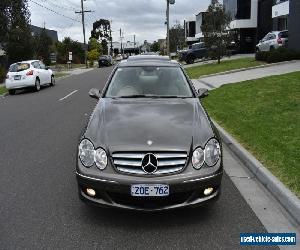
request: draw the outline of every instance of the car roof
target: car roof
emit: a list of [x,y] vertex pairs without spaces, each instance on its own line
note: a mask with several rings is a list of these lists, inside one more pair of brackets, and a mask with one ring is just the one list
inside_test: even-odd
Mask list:
[[157,60],[145,59],[143,60],[125,60],[121,61],[118,65],[118,67],[141,67],[146,66],[163,67],[180,67],[180,64],[176,61],[167,60],[169,61],[163,60]]
[[170,61],[170,58],[167,56],[150,55],[137,55],[135,56],[131,56],[126,60],[130,61],[147,60],[153,60],[166,61]]
[[19,63],[24,63],[31,64],[31,63],[39,61],[40,60],[28,60],[26,61],[21,61],[15,62],[10,65],[13,65]]

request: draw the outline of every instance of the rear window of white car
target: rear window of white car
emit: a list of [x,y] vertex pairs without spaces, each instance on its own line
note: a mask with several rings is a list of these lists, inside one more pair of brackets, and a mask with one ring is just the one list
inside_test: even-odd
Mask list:
[[12,64],[9,69],[9,72],[18,72],[26,70],[30,68],[30,64],[26,63],[14,63],[16,64]]

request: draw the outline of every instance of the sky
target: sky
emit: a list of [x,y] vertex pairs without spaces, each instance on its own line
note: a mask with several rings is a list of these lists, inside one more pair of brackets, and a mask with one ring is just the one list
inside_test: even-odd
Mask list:
[[[113,40],[120,41],[119,36],[120,27],[123,31],[124,41],[133,41],[133,36],[136,35],[136,41],[142,42],[145,40],[152,42],[157,39],[166,37],[166,27],[165,23],[166,17],[166,0],[84,0],[84,9],[95,11],[91,13],[86,13],[86,33],[87,39],[89,38],[93,22],[101,18],[105,19],[112,20]],[[53,29],[58,31],[59,41],[68,36],[77,41],[83,42],[83,34],[80,14],[75,14],[75,11],[81,11],[81,0],[28,0],[29,5],[29,9],[31,13],[31,24],[49,29]],[[175,5],[170,5],[170,25],[174,25],[177,21],[183,24],[184,19],[207,9],[210,0],[176,0]],[[42,8],[41,5],[49,9]]]

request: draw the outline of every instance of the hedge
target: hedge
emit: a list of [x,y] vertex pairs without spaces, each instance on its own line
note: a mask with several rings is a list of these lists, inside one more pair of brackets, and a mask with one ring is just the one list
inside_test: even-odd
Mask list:
[[3,83],[6,77],[6,73],[7,73],[5,68],[0,65],[0,83]]
[[278,48],[278,49],[266,52],[264,51],[260,51],[256,53],[255,57],[257,61],[264,61],[268,63],[273,63],[285,61],[295,60],[300,59],[300,52],[295,51],[287,49],[288,48]]

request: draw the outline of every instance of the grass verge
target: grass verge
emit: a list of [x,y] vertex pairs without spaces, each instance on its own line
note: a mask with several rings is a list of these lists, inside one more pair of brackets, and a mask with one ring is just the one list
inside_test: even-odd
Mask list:
[[7,92],[8,92],[6,88],[3,86],[1,87],[0,85],[0,95],[2,95],[6,93]]
[[265,62],[257,61],[253,58],[239,58],[241,59],[225,60],[220,62],[222,63],[219,64],[215,63],[202,65],[189,68],[186,69],[187,72],[190,78],[195,79],[196,79],[204,75],[206,75],[218,73],[226,71],[244,68],[247,68],[261,65],[266,64]]
[[211,91],[210,96],[202,102],[208,112],[216,121],[236,138],[245,148],[251,152],[276,176],[291,190],[300,198],[300,83],[300,72],[297,72],[278,76],[274,76],[235,84],[226,85],[218,89]]
[[55,78],[59,78],[70,75],[69,73],[59,72],[58,72],[54,74],[55,76]]

